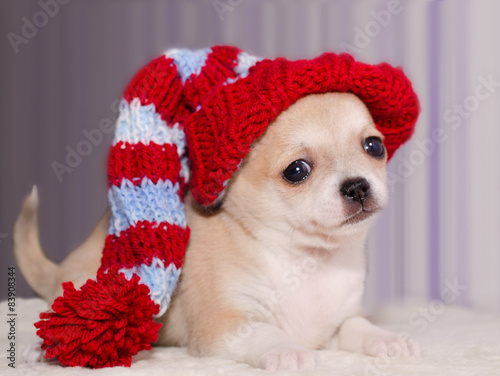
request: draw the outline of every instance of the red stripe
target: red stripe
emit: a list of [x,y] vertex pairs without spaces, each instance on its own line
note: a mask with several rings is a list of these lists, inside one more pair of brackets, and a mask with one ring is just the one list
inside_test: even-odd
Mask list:
[[181,267],[190,232],[189,228],[184,229],[179,226],[166,223],[162,223],[158,228],[154,222],[144,221],[139,221],[136,226],[131,226],[126,230],[121,232],[119,236],[109,234],[106,238],[103,256],[101,262],[101,268],[105,270],[113,265],[117,265],[121,268],[131,268],[140,264],[151,265],[152,259],[156,257],[162,260],[166,266],[173,262],[177,269]]
[[[170,144],[159,145],[150,141],[149,146],[141,143],[133,144],[121,141],[111,148],[108,164],[108,187],[112,185],[120,186],[123,179],[127,179],[136,185],[140,183],[144,177],[148,177],[155,185],[159,179],[168,180],[174,183],[178,181],[181,167],[176,145]],[[123,144],[126,147],[122,148]]]
[[184,102],[193,109],[196,109],[214,88],[223,83],[229,78],[236,78],[234,70],[237,64],[237,58],[240,51],[238,48],[225,46],[216,46],[212,48],[212,52],[208,55],[204,65],[201,70],[198,76],[192,75],[190,80],[186,80],[184,88]]
[[136,74],[125,91],[123,96],[129,103],[135,98],[139,98],[142,105],[154,104],[156,110],[164,121],[171,123],[182,121],[190,112],[185,106],[183,102],[182,87],[181,79],[177,74],[177,69],[173,60],[163,55],[153,60]]

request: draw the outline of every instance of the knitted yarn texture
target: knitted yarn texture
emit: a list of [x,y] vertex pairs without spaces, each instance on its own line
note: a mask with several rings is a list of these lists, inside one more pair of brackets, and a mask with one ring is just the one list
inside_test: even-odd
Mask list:
[[185,220],[184,197],[186,189],[190,189],[195,199],[204,206],[217,204],[221,199],[231,177],[250,150],[251,145],[267,128],[279,114],[299,99],[309,94],[331,92],[352,92],[366,104],[378,128],[385,136],[384,142],[390,159],[399,146],[411,137],[419,111],[418,99],[403,71],[386,64],[372,65],[356,62],[349,54],[326,53],[312,60],[289,61],[283,58],[263,60],[229,45],[198,50],[172,49],[152,61],[137,74],[124,92],[108,162],[108,194],[112,213],[109,230],[96,280],[90,280],[77,291],[71,282],[63,284],[64,295],[56,299],[50,312],[42,313],[36,325],[47,358],[57,358],[63,365],[93,367],[130,366],[132,356],[142,350],[150,349],[160,327],[153,319],[165,313],[178,280],[190,232]]

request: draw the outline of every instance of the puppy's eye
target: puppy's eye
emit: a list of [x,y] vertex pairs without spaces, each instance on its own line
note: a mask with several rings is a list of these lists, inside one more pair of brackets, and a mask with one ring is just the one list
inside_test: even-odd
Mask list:
[[383,144],[381,139],[378,137],[373,136],[365,139],[363,143],[363,147],[366,153],[376,158],[382,158],[385,154],[385,148]]
[[307,179],[310,173],[312,168],[306,161],[302,160],[298,160],[293,162],[283,171],[283,175],[284,179],[291,183],[299,183]]

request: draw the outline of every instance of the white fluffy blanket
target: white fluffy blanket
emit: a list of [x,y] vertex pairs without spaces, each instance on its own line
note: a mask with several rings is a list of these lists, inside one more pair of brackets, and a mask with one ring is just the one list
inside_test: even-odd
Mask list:
[[[500,317],[459,308],[429,303],[431,304],[414,304],[403,307],[387,307],[373,320],[382,326],[399,333],[409,333],[420,342],[423,352],[422,359],[393,359],[373,358],[345,352],[321,351],[322,367],[316,370],[292,372],[298,375],[352,376],[357,375],[367,376],[378,375],[442,375],[458,376],[463,375],[500,376]],[[22,354],[29,344],[37,340],[33,323],[37,321],[38,313],[46,309],[47,305],[39,299],[16,299],[16,355],[15,370],[8,366],[9,342],[8,338],[9,329],[6,302],[0,303],[0,340],[1,346],[0,375],[148,375],[185,375],[202,376],[206,375],[227,376],[252,375],[268,375],[273,373],[252,368],[247,365],[219,358],[198,358],[189,356],[184,348],[155,348],[151,351],[145,351],[134,357],[131,368],[111,368],[95,370],[80,368],[63,368],[55,362],[23,362]],[[276,372],[275,375],[287,375],[291,372]]]

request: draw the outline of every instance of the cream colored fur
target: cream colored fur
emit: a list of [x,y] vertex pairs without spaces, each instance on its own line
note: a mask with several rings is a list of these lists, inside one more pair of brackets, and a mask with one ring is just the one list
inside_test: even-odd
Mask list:
[[[372,215],[386,204],[385,158],[377,159],[365,153],[362,144],[365,137],[376,136],[381,138],[365,105],[353,94],[328,93],[305,96],[282,113],[255,144],[238,172],[234,175],[219,209],[209,212],[197,206],[188,194],[186,204],[187,221],[192,231],[179,283],[170,307],[161,319],[162,323],[158,345],[187,346],[193,354],[223,356],[269,370],[312,368],[318,365],[319,359],[315,350],[325,348],[340,349],[372,355],[418,355],[418,347],[412,340],[399,337],[374,326],[362,317],[361,301],[367,270],[365,248],[366,237],[374,215],[360,216],[361,206],[357,207],[339,191],[342,183],[349,179],[363,177],[370,185],[370,197],[365,204]],[[87,278],[93,278],[98,267],[106,233],[109,211],[105,214],[88,240],[59,265],[54,265],[44,257],[39,245],[36,218],[38,199],[35,191],[25,202],[14,231],[15,251],[21,270],[35,290],[49,301],[60,295],[60,282],[73,279],[80,286]],[[292,184],[283,179],[282,173],[291,162],[304,159],[313,167],[309,177],[299,184]],[[70,275],[75,270],[80,270],[81,275]],[[46,277],[51,283],[42,283]]]

